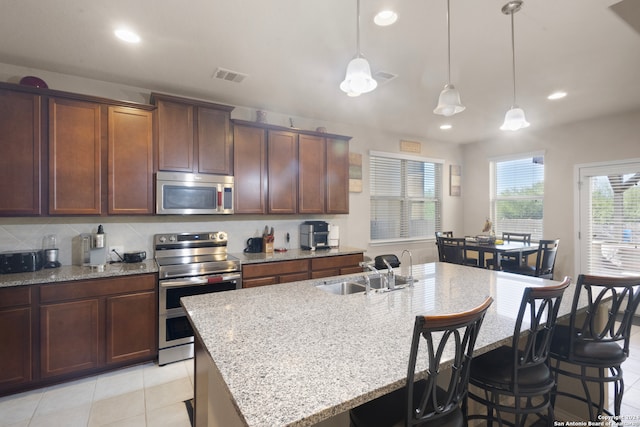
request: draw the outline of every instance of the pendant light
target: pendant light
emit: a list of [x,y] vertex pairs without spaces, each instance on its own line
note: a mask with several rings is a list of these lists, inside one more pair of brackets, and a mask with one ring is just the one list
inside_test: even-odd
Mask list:
[[367,93],[373,91],[377,86],[377,82],[372,78],[370,66],[368,62],[361,53],[360,48],[360,0],[357,0],[357,20],[356,24],[357,34],[357,52],[355,57],[349,62],[346,73],[345,79],[340,85],[340,89],[345,92],[350,96],[358,96],[363,93]]
[[528,127],[530,123],[526,121],[525,115],[523,110],[516,105],[516,80],[515,57],[514,19],[513,15],[521,9],[522,5],[522,0],[513,0],[502,7],[502,12],[505,14],[510,15],[511,19],[512,62],[513,84],[513,102],[510,110],[507,111],[503,125],[499,128],[502,130],[507,130],[516,131],[520,129]]
[[448,43],[448,78],[447,83],[440,94],[437,107],[433,110],[435,114],[443,115],[448,117],[461,112],[465,110],[465,106],[461,105],[460,95],[456,88],[451,83],[451,53],[450,20],[450,1],[447,0],[447,23],[448,37],[447,35]]

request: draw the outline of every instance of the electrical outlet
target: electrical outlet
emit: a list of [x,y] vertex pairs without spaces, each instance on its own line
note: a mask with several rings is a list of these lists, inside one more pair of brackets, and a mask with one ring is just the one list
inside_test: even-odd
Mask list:
[[108,253],[109,261],[116,262],[122,261],[120,257],[114,252],[116,252],[122,256],[124,256],[124,247],[122,246],[117,246],[113,245],[115,246],[110,246],[109,249]]

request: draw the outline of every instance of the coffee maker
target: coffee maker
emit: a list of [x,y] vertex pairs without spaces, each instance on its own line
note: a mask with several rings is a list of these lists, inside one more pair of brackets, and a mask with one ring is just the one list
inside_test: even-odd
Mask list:
[[57,243],[57,238],[55,234],[43,236],[42,248],[44,253],[44,268],[57,268],[61,266],[61,264],[58,260],[59,253],[59,249]]
[[103,229],[102,225],[99,225],[96,233],[83,233],[76,237],[74,244],[74,264],[84,266],[105,266],[107,259],[107,239]]

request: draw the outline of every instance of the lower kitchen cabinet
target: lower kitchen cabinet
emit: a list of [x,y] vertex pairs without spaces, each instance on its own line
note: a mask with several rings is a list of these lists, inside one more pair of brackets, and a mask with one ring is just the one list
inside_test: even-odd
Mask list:
[[326,277],[362,272],[362,268],[359,264],[363,261],[363,253],[355,254],[318,258],[311,259],[311,279]]
[[33,349],[32,342],[33,338],[32,323],[32,289],[27,286],[20,286],[0,289],[0,392],[4,389],[29,383],[32,379],[32,361]]
[[242,270],[243,283],[242,287],[245,288],[269,285],[347,274],[362,272],[362,268],[358,264],[363,261],[363,253],[352,254],[325,256],[309,259],[303,259],[287,261],[277,261],[243,265]]
[[302,259],[300,260],[282,261],[243,265],[242,270],[243,283],[242,287],[245,288],[284,283],[309,279],[309,259]]
[[141,274],[120,277],[5,288],[0,289],[0,388],[0,396],[104,371],[157,358],[157,274]]
[[155,275],[141,275],[85,281],[70,282],[59,284],[43,285],[40,292],[41,374],[43,378],[100,368],[111,365],[151,359],[157,355],[156,331],[157,327],[156,294],[155,288],[157,281]]

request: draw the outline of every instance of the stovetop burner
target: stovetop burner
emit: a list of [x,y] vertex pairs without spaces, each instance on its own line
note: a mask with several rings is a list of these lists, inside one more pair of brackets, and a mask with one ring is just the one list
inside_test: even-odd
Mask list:
[[159,268],[160,278],[190,276],[239,271],[241,262],[237,258],[227,254],[227,233],[220,231],[215,232],[198,232],[163,234],[154,235],[155,258]]

